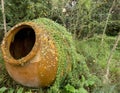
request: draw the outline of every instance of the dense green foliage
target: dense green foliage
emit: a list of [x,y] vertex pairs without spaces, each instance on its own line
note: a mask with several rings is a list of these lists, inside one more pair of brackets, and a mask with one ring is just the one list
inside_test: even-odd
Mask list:
[[[97,34],[101,34],[102,33],[105,26],[105,22],[106,22],[108,15],[110,15],[109,21],[107,24],[111,25],[112,22],[112,26],[115,25],[117,32],[119,32],[118,29],[120,26],[117,21],[120,19],[119,17],[120,15],[119,11],[120,11],[119,7],[120,3],[119,0],[115,0],[115,3],[113,4],[113,0],[77,0],[77,2],[76,6],[71,9],[70,10],[69,12],[65,13],[62,12],[62,10],[65,6],[69,0],[55,0],[57,1],[51,0],[22,0],[18,1],[10,0],[4,0],[5,2],[5,11],[7,24],[7,28],[9,31],[9,28],[22,21],[34,19],[41,17],[46,17],[51,19],[61,24],[67,28],[69,32],[70,32],[74,34],[74,38],[88,38],[92,36],[97,33]],[[3,29],[3,20],[0,20],[0,30],[2,33]],[[112,35],[110,34],[114,31],[110,31],[112,30],[116,30],[113,28],[111,28],[109,32],[108,35]],[[4,19],[2,17],[2,13],[0,10],[0,19]],[[112,10],[109,12],[110,8]],[[1,7],[1,3],[0,6]],[[111,6],[113,5],[113,7]],[[0,9],[1,11],[1,8]]]
[[[4,1],[5,5],[5,13],[6,17],[7,29],[8,30],[13,26],[18,23],[21,22],[28,20],[30,20],[41,17],[48,17],[50,15],[50,11],[52,7],[51,6],[51,0],[22,0],[18,1],[18,0],[17,1],[13,0],[4,0],[5,2]],[[3,20],[0,20],[0,32],[3,32]],[[1,4],[0,5],[0,19],[4,19],[2,17]],[[1,35],[0,33],[0,37],[1,39]]]
[[50,15],[49,12],[51,11],[49,11],[51,8],[51,1],[49,0],[43,1],[45,0],[22,0],[18,1],[10,0],[8,1],[6,1],[5,4],[5,9],[7,21],[8,25],[11,26],[15,25],[15,24],[20,22],[22,21],[34,19],[40,17],[46,17]]
[[[68,30],[70,32],[74,34],[74,38],[80,39],[81,38],[87,38],[91,37],[95,34],[102,34],[103,32],[103,28],[104,30],[107,19],[108,15],[109,17],[108,21],[110,21],[106,24],[112,25],[110,24],[108,23],[112,23],[113,26],[115,22],[115,26],[116,24],[119,19],[120,14],[118,12],[120,11],[119,8],[119,4],[120,4],[119,0],[116,0],[115,3],[113,1],[115,0],[77,0],[77,3],[75,7],[70,10],[66,13],[62,13],[61,10],[62,7],[63,9],[63,5],[58,5],[59,7],[55,10],[57,11],[52,11],[57,15],[59,20],[61,20],[61,22],[60,23],[65,26]],[[119,24],[118,23],[117,28],[118,28],[119,28]],[[111,33],[114,31],[107,31]],[[113,28],[109,29],[112,30],[113,30]],[[118,30],[120,29],[118,29],[116,29]]]

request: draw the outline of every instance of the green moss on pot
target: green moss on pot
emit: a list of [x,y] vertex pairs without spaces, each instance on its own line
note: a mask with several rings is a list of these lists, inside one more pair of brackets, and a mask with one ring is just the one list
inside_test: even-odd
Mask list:
[[[45,18],[42,18],[38,19],[32,21],[36,23],[37,23],[37,24],[42,26],[46,31],[48,31],[55,42],[56,46],[58,50],[58,66],[59,66],[58,68],[56,80],[54,84],[54,86],[59,87],[60,87],[61,84],[64,80],[66,76],[70,71],[71,70],[75,67],[75,63],[77,58],[76,59],[77,55],[76,57],[77,52],[76,54],[75,44],[73,39],[71,33],[67,32],[66,28],[62,26],[57,23],[55,23],[55,22]],[[66,68],[69,64],[71,66],[70,69],[68,68],[70,70],[66,70]],[[61,79],[61,73],[65,73],[64,74]]]

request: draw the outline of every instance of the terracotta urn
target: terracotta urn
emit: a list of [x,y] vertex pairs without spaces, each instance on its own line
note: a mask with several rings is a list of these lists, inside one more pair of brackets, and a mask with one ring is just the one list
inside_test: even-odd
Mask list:
[[[71,70],[71,64],[73,60],[72,59],[74,54],[70,54],[72,50],[72,39],[71,34],[67,32],[65,28],[58,24],[48,19],[42,18],[34,20],[25,22],[23,22],[19,23],[11,28],[5,35],[1,45],[3,58],[4,58],[6,69],[11,77],[17,82],[25,86],[32,87],[46,87],[53,84],[55,81],[57,77],[57,75],[61,77],[65,75],[63,74],[66,73]],[[70,37],[69,38],[69,39],[66,38]]]

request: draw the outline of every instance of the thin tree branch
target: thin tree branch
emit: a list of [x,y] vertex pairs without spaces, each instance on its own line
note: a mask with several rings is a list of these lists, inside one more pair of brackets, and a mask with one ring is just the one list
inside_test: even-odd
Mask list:
[[7,31],[6,26],[6,20],[4,8],[4,0],[1,0],[2,10],[3,19],[4,27],[4,35]]
[[120,39],[120,33],[119,33],[117,38],[116,39],[115,43],[112,49],[108,59],[106,68],[106,72],[105,76],[104,81],[105,84],[109,82],[109,72],[111,60],[114,52],[117,46]]
[[115,4],[115,1],[117,0],[114,0],[110,9],[109,10],[107,18],[104,29],[103,30],[102,38],[101,41],[101,45],[103,45],[104,38],[106,30],[110,16],[113,8]]

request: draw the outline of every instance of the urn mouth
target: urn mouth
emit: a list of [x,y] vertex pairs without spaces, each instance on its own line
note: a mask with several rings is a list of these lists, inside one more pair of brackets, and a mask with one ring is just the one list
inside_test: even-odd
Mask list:
[[14,34],[12,39],[10,43],[9,50],[12,57],[17,60],[18,59],[20,59],[28,55],[32,49],[35,43],[35,33],[33,29],[34,28],[30,28],[32,27],[25,25],[27,26],[22,27],[24,28],[19,27],[21,28],[17,31],[18,32]]
[[10,31],[8,31],[3,40],[2,44],[1,48],[2,47],[3,56],[6,62],[12,63],[15,64],[20,64],[28,62],[30,59],[34,57],[38,49],[38,43],[39,37],[38,32],[39,30],[37,25],[33,22],[22,22],[24,23],[20,23],[13,27],[13,29],[12,27]]

